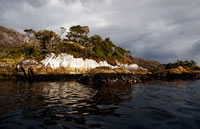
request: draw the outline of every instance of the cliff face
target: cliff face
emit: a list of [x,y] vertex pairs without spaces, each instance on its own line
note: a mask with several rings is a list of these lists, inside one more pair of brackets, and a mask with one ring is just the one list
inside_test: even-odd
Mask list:
[[144,68],[150,69],[155,68],[161,65],[160,62],[159,62],[155,60],[146,59],[146,58],[132,57],[132,61],[133,59],[135,63]]
[[36,40],[33,38],[29,39],[29,37],[27,35],[23,34],[20,33],[14,30],[6,28],[2,26],[0,26],[0,45],[5,45],[20,44],[27,43],[31,41],[32,41]]

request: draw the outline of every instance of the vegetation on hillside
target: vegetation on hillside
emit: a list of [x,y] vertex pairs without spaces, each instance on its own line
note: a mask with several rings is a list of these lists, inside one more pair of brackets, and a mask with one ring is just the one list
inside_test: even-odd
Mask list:
[[169,63],[165,65],[165,68],[168,69],[175,68],[181,66],[186,69],[196,70],[200,70],[200,68],[194,60],[189,60],[191,61],[185,60],[186,61],[177,60],[177,61],[173,63]]
[[109,38],[103,39],[100,35],[96,35],[89,37],[88,34],[90,32],[89,28],[90,27],[77,25],[78,26],[73,26],[69,28],[69,32],[67,32],[66,38],[62,39],[61,40],[61,35],[67,30],[63,27],[59,28],[61,29],[60,34],[56,34],[56,33],[50,30],[44,30],[36,31],[31,29],[27,29],[23,31],[26,32],[28,38],[31,39],[35,38],[35,42],[32,41],[34,40],[29,40],[32,42],[23,43],[19,43],[15,44],[10,47],[2,54],[0,54],[1,58],[1,61],[11,60],[15,60],[16,62],[19,60],[26,59],[30,59],[41,60],[46,54],[51,53],[66,53],[74,55],[75,57],[79,57],[95,59],[97,61],[103,60],[107,60],[110,64],[115,65],[116,65],[117,62],[129,64],[134,62],[133,61],[130,57],[130,51],[124,49],[120,47],[115,45]]
[[186,61],[177,60],[176,62],[165,64],[159,65],[159,66],[152,69],[151,68],[151,72],[161,72],[167,70],[180,68],[180,67],[189,71],[191,71],[200,70],[200,68],[194,60],[189,60],[191,61],[185,60]]
[[128,64],[135,63],[142,67],[147,68],[154,72],[165,70],[173,68],[176,68],[180,66],[188,70],[200,70],[200,68],[195,61],[191,60],[192,61],[177,61],[173,63],[170,63],[162,65],[157,61],[150,60],[143,58],[133,57],[129,51],[115,45],[109,37],[104,39],[98,35],[94,35],[89,37],[88,35],[90,31],[88,26],[82,26],[78,25],[70,27],[64,39],[61,39],[61,37],[66,31],[66,27],[60,27],[60,31],[58,34],[50,30],[43,30],[37,31],[30,29],[23,30],[28,35],[21,34],[13,30],[0,26],[0,62],[3,62],[15,64],[22,60],[27,59],[33,59],[39,61],[44,58],[46,54],[53,53],[59,54],[60,53],[67,53],[72,55],[75,57],[89,58],[97,61],[106,60],[112,65],[116,65],[118,62]]

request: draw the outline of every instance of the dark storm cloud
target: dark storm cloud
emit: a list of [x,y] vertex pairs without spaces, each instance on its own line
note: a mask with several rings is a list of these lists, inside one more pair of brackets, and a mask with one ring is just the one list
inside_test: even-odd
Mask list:
[[193,43],[195,44],[190,47],[192,48],[190,48],[186,51],[187,55],[185,56],[188,56],[189,59],[198,60],[200,60],[200,40],[198,41],[195,43]]
[[[133,55],[157,59],[163,62],[174,61],[178,59],[190,59],[194,57],[187,53],[188,48],[192,47],[194,45],[199,44],[195,41],[200,39],[199,35],[200,33],[200,10],[198,6],[200,3],[200,1],[195,0],[189,1],[185,0],[179,1],[181,0],[169,1],[165,0],[157,1],[153,0],[147,1],[143,0],[143,1],[135,3],[135,1],[130,2],[126,3],[121,2],[114,6],[117,14],[109,18],[110,20],[115,21],[115,26],[113,28],[117,34],[113,33],[111,35],[121,45],[132,51]],[[196,58],[200,55],[197,54],[195,59],[200,62],[199,58]],[[121,27],[117,31],[116,27]],[[198,49],[194,51],[199,51]]]
[[78,24],[85,25],[89,25],[91,30],[91,34],[99,34],[104,37],[110,37],[114,42],[123,47],[130,50],[134,56],[145,57],[158,60],[164,63],[171,61],[175,61],[178,59],[192,59],[197,60],[200,64],[200,55],[199,51],[200,47],[200,8],[199,9],[200,1],[198,0],[144,0],[128,0],[124,1],[120,0],[0,0],[0,24],[5,26],[20,30],[21,31],[26,28],[41,29],[53,29],[55,30],[61,26],[69,27],[69,26]]
[[196,45],[193,45],[192,49],[190,51],[191,55],[195,55],[200,54],[200,41],[199,41],[194,44]]

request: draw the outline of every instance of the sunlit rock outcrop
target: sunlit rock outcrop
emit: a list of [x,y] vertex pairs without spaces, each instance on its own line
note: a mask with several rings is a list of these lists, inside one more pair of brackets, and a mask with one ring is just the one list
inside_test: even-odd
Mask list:
[[0,62],[0,74],[12,74],[13,70],[14,70],[12,65],[11,64],[7,64],[2,62]]
[[89,74],[93,74],[104,73],[116,73],[112,68],[108,67],[104,67],[106,66],[102,67],[97,67],[89,71]]
[[132,70],[136,70],[140,67],[136,64],[130,64],[132,65],[124,64],[118,64],[118,66],[126,68],[126,69],[131,71]]
[[52,53],[48,55],[47,54],[46,58],[41,61],[41,62],[45,67],[54,69],[55,70],[61,68],[69,68],[73,71],[88,71],[95,68],[100,67],[108,67],[112,68],[123,67],[129,70],[137,70],[139,68],[137,64],[133,64],[129,65],[125,64],[118,64],[117,66],[113,66],[107,63],[107,61],[100,61],[99,63],[94,60],[91,59],[75,58],[71,55],[64,53],[58,54],[57,56],[53,53]]
[[39,62],[37,62],[33,60],[25,60],[18,63],[16,68],[18,73],[25,76],[29,76],[45,74],[70,74],[89,73],[134,73],[139,70],[144,69],[135,64],[128,65],[126,64],[119,64],[118,62],[117,66],[110,65],[107,61],[103,61],[97,62],[96,61],[91,59],[75,58],[71,55],[64,53],[63,53],[56,55],[53,53],[49,54],[44,58],[44,59]]

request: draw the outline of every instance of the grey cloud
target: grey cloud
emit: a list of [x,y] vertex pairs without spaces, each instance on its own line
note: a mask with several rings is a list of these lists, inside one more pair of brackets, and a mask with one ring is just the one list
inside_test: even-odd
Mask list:
[[[130,50],[134,56],[145,57],[152,59],[156,59],[164,63],[171,61],[175,61],[178,59],[195,59],[200,63],[199,55],[200,42],[200,7],[199,9],[200,1],[198,0],[154,0],[128,0],[124,1],[120,0],[16,0],[0,0],[0,24],[9,27],[20,30],[27,28],[40,29],[50,28],[54,29],[63,26],[69,27],[71,25],[81,24],[82,25],[89,25],[91,30],[91,35],[96,34],[102,35],[104,38],[109,37],[118,45]],[[52,4],[48,3],[55,2]]]
[[187,53],[185,56],[188,58],[186,59],[191,59],[196,60],[200,65],[200,40],[196,42],[195,41],[194,45],[193,45],[189,48],[187,49],[185,53]]
[[[48,0],[2,0],[0,1],[1,5],[12,5],[12,6],[23,5],[21,6],[22,8],[24,3],[25,4],[26,3],[30,5],[31,6],[35,7],[36,8],[46,5],[48,2]],[[11,9],[10,7],[9,9]]]
[[199,41],[194,44],[196,45],[193,45],[192,49],[190,51],[191,55],[200,55],[200,41]]
[[59,1],[64,3],[67,4],[72,4],[78,2],[79,2],[85,5],[92,4],[96,4],[103,3],[108,0],[59,0]]
[[36,8],[46,5],[48,2],[48,0],[27,0],[24,2],[26,2],[32,6]]

